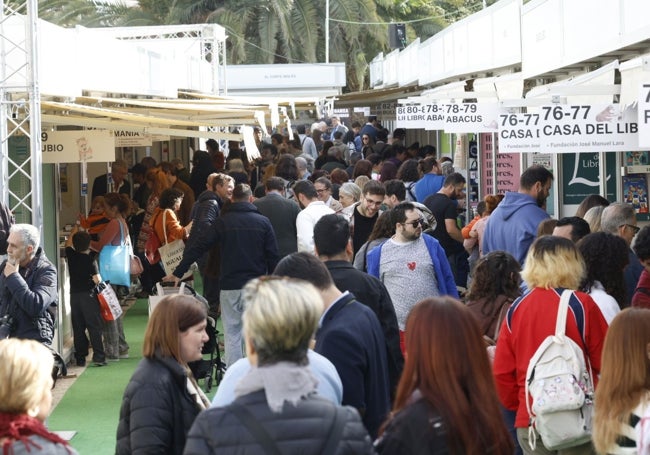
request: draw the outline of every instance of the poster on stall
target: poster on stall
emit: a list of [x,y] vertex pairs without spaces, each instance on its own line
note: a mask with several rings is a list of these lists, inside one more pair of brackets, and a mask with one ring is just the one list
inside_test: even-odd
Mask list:
[[633,206],[636,213],[649,213],[648,204],[648,194],[646,177],[642,174],[623,176],[623,183],[624,189],[623,194],[624,202]]

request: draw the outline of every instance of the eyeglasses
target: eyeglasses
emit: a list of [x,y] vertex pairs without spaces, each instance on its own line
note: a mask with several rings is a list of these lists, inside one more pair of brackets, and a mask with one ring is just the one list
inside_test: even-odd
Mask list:
[[369,137],[362,137],[362,140],[366,141],[369,140]]
[[323,189],[318,189],[315,191],[319,194],[329,191],[329,189],[325,188]]
[[619,226],[620,227],[628,227],[633,230],[633,231],[635,235],[639,232],[641,228],[637,226],[629,224],[624,224]]
[[425,221],[424,218],[420,218],[418,219],[413,221],[401,223],[402,224],[406,226],[407,225],[412,225],[413,228],[417,228],[418,226],[419,225],[424,226]]

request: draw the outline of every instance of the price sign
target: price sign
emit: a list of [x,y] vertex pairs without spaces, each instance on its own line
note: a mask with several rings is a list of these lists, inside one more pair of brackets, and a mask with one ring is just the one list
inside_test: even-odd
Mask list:
[[504,152],[583,153],[589,152],[638,150],[638,126],[636,112],[631,107],[621,112],[619,104],[601,105],[562,105],[542,106],[538,112],[522,114],[500,114],[499,126],[500,150]]
[[638,113],[639,135],[638,139],[640,147],[650,147],[650,83],[642,83],[641,88],[638,105]]

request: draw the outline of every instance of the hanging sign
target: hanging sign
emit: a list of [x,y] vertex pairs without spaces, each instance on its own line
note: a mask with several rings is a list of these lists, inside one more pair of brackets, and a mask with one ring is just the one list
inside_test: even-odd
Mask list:
[[49,131],[41,133],[42,151],[42,163],[50,163],[97,162],[111,162],[115,160],[115,140],[112,131],[104,130],[77,130],[73,131]]
[[622,112],[618,104],[604,104],[600,105],[557,105],[543,106],[535,113],[500,114],[499,129],[500,148],[502,152],[582,153],[608,151],[627,151],[639,149],[638,132],[638,122],[636,108],[629,107]]
[[400,128],[413,129],[442,130],[444,126],[444,114],[437,104],[433,103],[427,104],[398,105],[395,109],[396,119],[396,127]]
[[496,104],[486,103],[453,103],[455,104],[437,105],[444,111],[444,131],[448,133],[488,133],[497,132],[498,128],[499,115],[506,112]]
[[638,105],[638,114],[639,134],[638,138],[639,142],[639,146],[647,148],[650,147],[650,83],[643,83],[641,86],[641,90]]
[[152,146],[152,136],[141,132],[130,131],[124,130],[114,130],[115,144],[116,147],[135,147]]

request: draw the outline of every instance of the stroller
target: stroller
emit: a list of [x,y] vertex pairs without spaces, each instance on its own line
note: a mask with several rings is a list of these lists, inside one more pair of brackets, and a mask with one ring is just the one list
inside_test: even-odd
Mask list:
[[[210,392],[213,385],[218,385],[222,379],[226,369],[225,363],[222,361],[219,346],[219,333],[215,319],[208,316],[207,321],[206,332],[208,336],[208,340],[203,347],[202,352],[206,358],[188,364],[196,380],[204,380],[204,388],[206,393]],[[150,298],[150,312],[155,305],[158,299],[173,294],[191,295],[203,304],[208,309],[208,303],[206,299],[195,291],[192,287],[184,283],[177,287],[172,288],[169,283],[160,283],[156,285],[157,295]]]
[[216,322],[212,317],[208,316],[206,329],[209,339],[203,346],[202,353],[210,358],[200,360],[196,362],[192,362],[189,366],[194,376],[197,380],[204,379],[204,388],[206,393],[210,393],[213,384],[218,385],[222,379],[226,369],[226,365],[221,359],[219,345],[219,333]]

